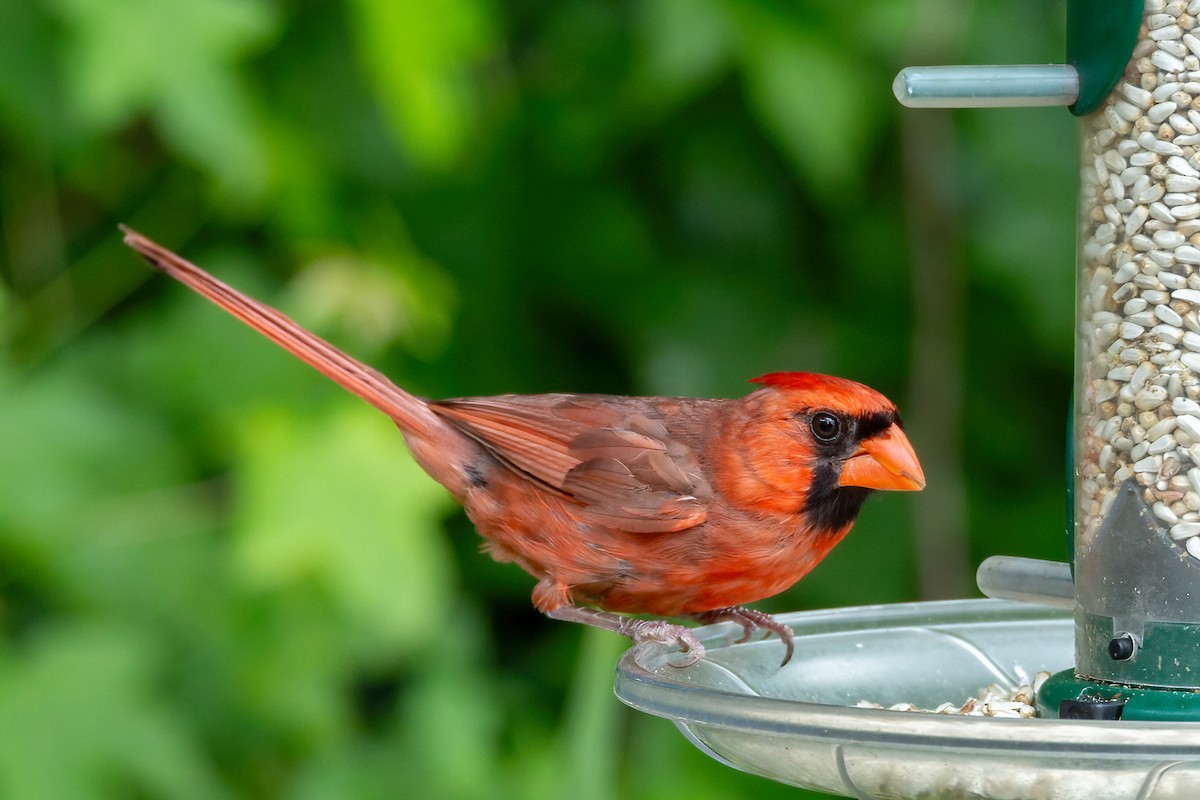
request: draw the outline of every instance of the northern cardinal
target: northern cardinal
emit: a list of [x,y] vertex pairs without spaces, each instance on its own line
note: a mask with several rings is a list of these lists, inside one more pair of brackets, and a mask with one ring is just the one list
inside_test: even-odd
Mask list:
[[415,397],[271,308],[244,295],[142,235],[122,226],[126,243],[157,268],[191,288],[393,418],[420,467],[455,496],[486,541],[485,549],[498,561],[514,562],[538,580],[532,594],[534,607],[552,618],[589,624],[647,642],[679,645],[685,666],[702,659],[705,649],[688,627],[660,620],[631,618],[613,612],[690,618],[706,623],[729,620],[743,627],[742,642],[759,629],[777,633],[785,645],[784,665],[793,654],[792,630],[764,613],[742,606],[788,589],[822,559],[848,531],[871,490],[920,490],[925,479],[893,404],[875,390],[846,379],[799,372],[772,373],[753,380],[762,387],[739,399],[699,399],[570,394],[510,395],[430,401]]

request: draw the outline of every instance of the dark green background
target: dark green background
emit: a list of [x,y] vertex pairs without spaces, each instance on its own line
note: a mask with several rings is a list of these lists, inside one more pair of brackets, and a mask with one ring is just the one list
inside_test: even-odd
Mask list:
[[126,222],[288,313],[415,391],[432,396],[558,391],[738,396],[749,378],[771,370],[821,370],[865,381],[898,401],[930,482],[924,494],[873,498],[853,534],[805,582],[761,607],[784,610],[974,595],[973,566],[990,553],[1063,556],[1063,439],[1070,384],[1075,120],[1064,110],[903,111],[891,97],[891,78],[905,64],[1048,62],[1062,58],[1063,8],[1034,0],[650,0],[640,3],[599,0],[352,0],[8,0],[0,5],[0,791],[6,797],[522,798],[795,797],[803,793],[730,770],[694,751],[668,722],[630,712],[611,696],[611,672],[624,640],[540,617],[529,605],[530,577],[479,555],[477,537],[442,491],[413,466],[389,421],[144,264],[121,245],[115,224]]

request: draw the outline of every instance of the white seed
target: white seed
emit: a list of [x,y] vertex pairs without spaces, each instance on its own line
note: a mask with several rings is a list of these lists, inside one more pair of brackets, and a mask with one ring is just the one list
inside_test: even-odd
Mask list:
[[1173,224],[1177,222],[1176,216],[1172,213],[1171,209],[1161,202],[1154,202],[1149,205],[1149,214],[1154,219]]
[[1168,192],[1194,192],[1200,188],[1200,178],[1197,178],[1174,174],[1167,177],[1165,181],[1165,187]]
[[1172,291],[1171,296],[1175,299],[1195,304],[1200,304],[1200,290],[1192,289],[1181,289]]
[[1150,31],[1148,35],[1151,40],[1164,43],[1170,40],[1177,40],[1181,38],[1184,33],[1178,24],[1170,24]]
[[1144,327],[1131,322],[1121,322],[1119,330],[1121,338],[1127,340],[1134,340],[1141,336],[1146,331]]
[[1164,386],[1150,385],[1137,392],[1134,401],[1135,407],[1142,410],[1150,410],[1160,407],[1167,398],[1167,392]]
[[1184,159],[1178,156],[1173,156],[1167,159],[1166,165],[1171,171],[1183,176],[1190,177],[1200,177],[1200,171],[1195,168]]
[[1132,468],[1135,473],[1147,474],[1150,473],[1157,473],[1161,466],[1162,456],[1147,456],[1133,463]]
[[1145,351],[1137,348],[1126,348],[1120,352],[1119,356],[1120,360],[1126,363],[1140,364],[1149,358]]
[[[1173,250],[1187,243],[1186,237],[1174,230],[1162,230],[1154,233],[1152,239],[1157,246],[1166,249]],[[1200,179],[1196,179],[1199,184]]]
[[[1132,297],[1124,303],[1122,307],[1122,312],[1127,316],[1144,311],[1148,306],[1148,301],[1141,297]],[[1132,285],[1130,284],[1124,284],[1121,289]]]
[[1151,425],[1147,430],[1147,436],[1151,439],[1157,439],[1165,434],[1169,434],[1177,427],[1177,418],[1168,416]]
[[[1169,38],[1158,41],[1158,48],[1178,58],[1182,58],[1185,65],[1185,70],[1189,66],[1192,60],[1192,55],[1185,45],[1177,38]],[[1185,82],[1184,86],[1186,91],[1187,84]]]
[[1156,183],[1149,186],[1142,191],[1135,194],[1134,196],[1138,203],[1145,204],[1151,204],[1164,199],[1166,193],[1163,185]]
[[1142,390],[1150,379],[1156,374],[1156,368],[1151,364],[1142,363],[1134,370],[1129,379],[1129,387],[1130,391],[1136,394]]
[[[1146,113],[1147,118],[1156,124],[1162,123],[1178,110],[1178,105],[1170,100],[1153,105]],[[1135,123],[1141,114],[1139,109],[1129,103],[1119,101],[1113,105],[1115,112],[1123,118]],[[1133,109],[1133,117],[1127,115],[1126,109]]]
[[[1121,201],[1125,199],[1125,192],[1124,185],[1122,184],[1118,175],[1113,174],[1108,176],[1109,194],[1116,201]],[[1113,205],[1114,211],[1118,211]]]
[[1182,325],[1182,317],[1168,305],[1161,304],[1155,306],[1154,312],[1156,317],[1164,323],[1171,326],[1178,327]]
[[1200,417],[1187,414],[1175,418],[1178,420],[1178,428],[1187,435],[1191,442],[1200,442]]
[[1147,452],[1151,455],[1163,455],[1175,449],[1176,443],[1173,436],[1166,434],[1150,442]]
[[[1167,121],[1171,128],[1180,134],[1189,135],[1193,135],[1197,133],[1197,128],[1185,115],[1177,114],[1172,114]],[[1180,144],[1177,140],[1175,144]]]
[[1181,522],[1171,526],[1170,535],[1174,540],[1179,540],[1200,535],[1200,523],[1192,522]]
[[1182,90],[1182,83],[1177,81],[1168,81],[1158,85],[1151,93],[1153,102],[1164,102],[1172,95]]
[[1200,353],[1194,352],[1189,352],[1181,355],[1180,360],[1184,365],[1195,372],[1200,372]]
[[1174,512],[1161,501],[1153,505],[1152,509],[1153,515],[1168,525],[1174,525],[1179,523],[1179,518]]
[[1182,275],[1164,270],[1159,272],[1156,276],[1161,284],[1168,290],[1174,290],[1186,287],[1186,278]]
[[1113,276],[1112,280],[1117,283],[1125,283],[1137,273],[1138,267],[1135,261],[1131,260],[1122,265]]
[[1138,205],[1130,213],[1124,227],[1125,238],[1127,239],[1137,233],[1147,221],[1149,217],[1149,211],[1147,207],[1143,205]]
[[1183,60],[1160,49],[1156,49],[1149,57],[1150,63],[1168,73],[1178,73],[1185,70],[1185,65]]
[[[1151,92],[1129,83],[1122,83],[1121,88],[1122,94],[1131,102],[1139,107],[1144,109],[1149,107],[1153,100]],[[1185,45],[1191,34],[1186,34],[1184,38]]]
[[1182,337],[1183,332],[1181,328],[1177,326],[1164,323],[1164,324],[1154,326],[1151,330],[1152,335],[1156,336],[1161,344],[1173,346],[1179,343]]
[[1185,542],[1185,546],[1188,553],[1194,558],[1200,560],[1200,537],[1190,537]]
[[1200,403],[1190,399],[1182,397],[1178,397],[1173,400],[1171,405],[1172,411],[1177,415],[1190,414],[1200,416]]
[[[1168,252],[1156,250],[1147,254],[1150,260],[1160,267],[1167,268],[1173,267],[1176,261],[1173,252]],[[1146,288],[1161,284],[1161,282],[1157,280],[1157,276],[1147,276]]]

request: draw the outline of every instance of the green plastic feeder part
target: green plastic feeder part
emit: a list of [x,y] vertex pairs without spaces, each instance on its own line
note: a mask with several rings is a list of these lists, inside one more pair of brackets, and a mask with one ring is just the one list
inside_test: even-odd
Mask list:
[[1125,70],[1136,43],[1144,7],[1144,0],[1069,0],[1067,7],[1067,61],[1078,72],[1078,94],[1074,103],[1069,106],[1070,111],[1077,116],[1083,116],[1097,109],[1117,84]]

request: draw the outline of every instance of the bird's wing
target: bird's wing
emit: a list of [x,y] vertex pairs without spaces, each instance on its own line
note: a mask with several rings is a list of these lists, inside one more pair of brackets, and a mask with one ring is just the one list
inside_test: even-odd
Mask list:
[[671,437],[663,423],[646,414],[636,399],[581,395],[510,395],[434,402],[430,407],[476,440],[508,466],[580,502],[582,517],[606,527],[633,532],[671,532],[693,527],[705,521],[711,492],[701,475],[690,448]]

